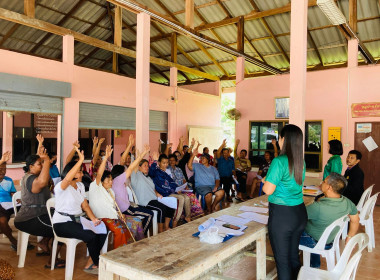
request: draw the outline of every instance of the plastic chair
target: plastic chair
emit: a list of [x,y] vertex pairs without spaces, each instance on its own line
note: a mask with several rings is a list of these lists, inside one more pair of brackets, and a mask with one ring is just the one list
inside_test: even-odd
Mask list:
[[[18,266],[20,268],[24,267],[26,255],[28,244],[30,234],[18,230],[17,247],[17,255],[19,255],[19,259]],[[21,199],[21,191],[17,191],[12,197],[12,202],[14,210],[14,215],[17,216],[17,208],[16,204],[18,199]],[[43,237],[37,236],[37,242],[41,241]],[[39,252],[42,249],[38,248]]]
[[373,213],[374,207],[376,203],[377,198],[379,194],[379,192],[378,192],[367,200],[364,205],[359,215],[361,225],[365,226],[365,231],[369,237],[369,239],[368,252],[372,252],[372,249],[375,248],[375,236],[374,232]]
[[[303,245],[299,245],[299,249],[303,251],[303,263],[305,267],[310,267],[310,259],[311,253],[318,254],[326,258],[327,266],[328,270],[330,271],[334,268],[335,264],[335,254],[338,261],[340,257],[339,244],[339,240],[342,233],[343,227],[346,219],[348,219],[347,215],[346,215],[336,220],[326,228],[318,242],[314,248],[310,248]],[[338,226],[339,230],[334,239],[332,249],[325,249],[326,244],[327,240],[331,233]]]
[[[207,207],[206,208],[205,196],[200,195],[202,194],[197,194],[197,198],[199,202],[200,201],[201,206],[204,211]],[[222,202],[224,201],[225,197],[223,197],[219,204],[221,210],[222,208],[223,210],[223,204]],[[215,195],[213,195],[212,198],[212,202],[214,201],[215,197]]]
[[[355,279],[357,268],[364,249],[368,245],[369,241],[368,235],[364,233],[361,233],[356,235],[347,243],[340,259],[335,267],[331,271],[327,271],[309,267],[305,266],[302,266],[297,279],[302,280],[342,280]],[[358,251],[350,258],[352,251],[358,244]]]
[[[374,184],[373,184],[364,191],[356,207],[359,212],[363,210],[362,209],[365,203],[370,197],[372,190],[374,186]],[[342,234],[342,239],[345,240],[347,236],[348,230],[348,220],[345,224]]]
[[[51,270],[54,270],[55,262],[55,258],[57,250],[57,246],[58,242],[66,243],[66,259],[65,276],[65,280],[71,280],[73,275],[74,263],[75,259],[76,247],[79,243],[83,242],[82,240],[71,238],[65,238],[57,236],[55,232],[53,227],[54,238],[52,250]],[[55,198],[50,198],[46,204],[48,211],[48,215],[52,224],[51,209],[55,207]],[[101,251],[101,254],[107,252],[108,244],[108,235]]]
[[[153,235],[157,235],[158,233],[158,228],[157,217],[158,213],[156,210],[152,210],[154,215],[153,214],[152,223],[153,231]],[[129,197],[129,201],[134,202],[134,203],[139,204],[136,196],[134,191],[133,191],[132,187],[128,186],[127,187],[127,192]],[[148,231],[148,238],[149,236],[149,229]],[[143,218],[145,217],[140,217]]]

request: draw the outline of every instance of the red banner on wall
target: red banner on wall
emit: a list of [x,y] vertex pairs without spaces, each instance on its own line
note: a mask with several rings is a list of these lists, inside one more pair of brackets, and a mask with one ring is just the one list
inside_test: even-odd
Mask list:
[[351,107],[352,115],[353,118],[366,117],[380,117],[380,102],[372,102],[368,103],[353,103]]

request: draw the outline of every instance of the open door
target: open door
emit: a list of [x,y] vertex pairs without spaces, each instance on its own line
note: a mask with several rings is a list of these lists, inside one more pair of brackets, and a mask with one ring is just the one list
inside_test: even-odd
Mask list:
[[[380,191],[380,122],[356,122],[355,125],[355,141],[354,145],[355,149],[361,152],[363,156],[360,165],[364,173],[365,178],[364,183],[364,187],[365,189],[371,185],[375,184],[372,195]],[[379,147],[371,152],[370,153],[362,141],[371,135],[372,137]],[[365,133],[358,133],[357,128],[357,124],[361,123],[371,123],[372,125],[371,132]],[[379,205],[379,198],[376,204]]]

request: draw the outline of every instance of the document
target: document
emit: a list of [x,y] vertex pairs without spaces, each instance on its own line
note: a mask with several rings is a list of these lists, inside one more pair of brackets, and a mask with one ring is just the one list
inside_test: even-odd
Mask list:
[[216,218],[217,220],[236,225],[244,225],[250,222],[252,220],[250,219],[243,219],[238,217],[227,215],[223,215],[221,216]]
[[158,202],[159,202],[171,208],[176,209],[177,209],[177,198],[173,197],[164,197],[162,198],[158,198]]
[[209,218],[208,220],[200,225],[199,225],[198,229],[200,233],[201,232],[208,229],[209,228],[214,225],[216,221],[215,218]]
[[267,207],[269,207],[269,202],[266,202],[260,201],[261,204]]
[[227,224],[223,221],[216,221],[214,226],[218,228],[218,234],[221,235],[229,235],[240,236],[244,234],[244,232],[243,231],[248,227],[246,226],[233,225],[239,228],[240,229],[233,229],[228,227],[229,224]]
[[240,211],[249,212],[264,213],[268,213],[269,211],[269,209],[264,207],[257,207],[247,206],[243,206],[239,209]]
[[263,224],[268,224],[268,220],[269,216],[267,216],[259,214],[252,212],[245,212],[237,215],[245,219],[249,219],[250,221],[254,221]]
[[363,143],[368,150],[370,152],[378,148],[378,146],[372,137],[373,136],[370,136],[365,139],[361,141],[363,142]]
[[184,184],[176,188],[175,192],[177,193],[183,191],[184,191],[187,186],[187,183],[184,183]]
[[80,217],[80,219],[82,226],[84,230],[90,230],[97,234],[107,234],[107,230],[105,225],[102,221],[98,226],[95,226],[93,222],[83,217]]
[[190,189],[188,190],[182,190],[182,192],[186,192],[189,193],[194,191]]
[[[12,208],[13,208],[13,203],[11,202],[2,202],[0,205],[6,210],[8,210]],[[17,203],[16,206],[21,206],[21,204],[19,203]]]

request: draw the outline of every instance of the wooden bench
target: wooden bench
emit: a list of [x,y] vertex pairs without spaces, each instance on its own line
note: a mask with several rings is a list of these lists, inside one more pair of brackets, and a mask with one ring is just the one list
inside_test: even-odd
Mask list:
[[[124,246],[100,256],[99,273],[99,279],[104,280],[112,280],[114,274],[122,276],[122,279],[141,280],[147,279],[152,280],[165,280],[198,279],[203,277],[210,271],[230,258],[256,242],[256,267],[257,275],[256,279],[266,279],[266,239],[267,227],[265,225],[254,222],[247,223],[248,228],[245,230],[245,234],[239,237],[235,237],[223,243],[213,245],[202,243],[198,239],[191,235],[196,232],[199,225],[211,217],[217,218],[222,215],[229,215],[236,216],[240,213],[239,208],[244,205],[250,206],[261,201],[267,201],[267,196],[262,196],[251,200],[237,204],[225,209],[176,228],[144,240]],[[306,198],[307,202],[312,199]]]

